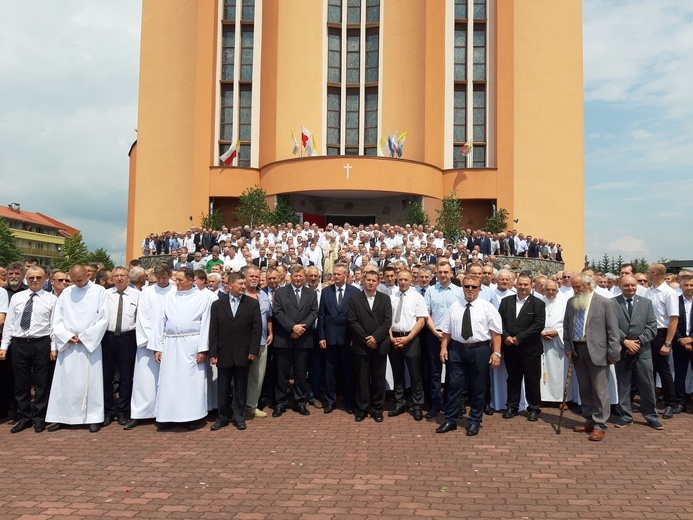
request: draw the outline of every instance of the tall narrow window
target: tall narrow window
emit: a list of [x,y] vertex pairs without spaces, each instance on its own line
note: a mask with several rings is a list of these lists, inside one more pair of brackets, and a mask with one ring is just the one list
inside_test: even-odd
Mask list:
[[[487,130],[488,90],[486,83],[488,79],[487,32],[487,0],[454,0],[454,42],[451,50],[454,64],[453,81],[453,161],[453,168],[463,168],[467,167],[482,168],[487,166],[486,154],[488,134]],[[467,141],[473,141],[473,150],[469,157],[460,154],[460,147]]]
[[255,2],[254,0],[243,0],[242,19],[245,21],[254,21]]
[[227,143],[226,146],[222,145],[222,148],[228,147],[233,138],[233,117],[234,113],[233,108],[233,100],[234,96],[233,85],[222,85],[221,98],[221,126],[220,139]]
[[226,26],[223,28],[222,47],[222,68],[221,79],[233,81],[234,77],[235,51],[235,26]]
[[236,18],[236,0],[224,0],[223,20],[234,21]]
[[253,54],[254,32],[252,26],[243,26],[241,34],[241,58],[240,81],[252,81],[253,67]]
[[379,114],[378,107],[380,44],[379,38],[380,0],[328,0],[327,55],[327,155],[377,155]]

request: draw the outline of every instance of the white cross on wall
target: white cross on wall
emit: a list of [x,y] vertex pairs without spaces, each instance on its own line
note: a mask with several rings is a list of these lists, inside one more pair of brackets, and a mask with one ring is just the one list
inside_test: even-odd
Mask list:
[[343,167],[347,171],[346,178],[349,179],[350,171],[353,166],[348,163]]

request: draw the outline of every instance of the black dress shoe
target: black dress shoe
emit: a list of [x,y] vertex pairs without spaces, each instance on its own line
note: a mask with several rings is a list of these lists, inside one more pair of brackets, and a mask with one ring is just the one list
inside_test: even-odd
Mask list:
[[272,417],[277,418],[284,414],[286,410],[285,408],[281,406],[278,406],[274,408],[272,415]]
[[511,419],[517,415],[518,413],[517,411],[510,409],[506,409],[503,414],[502,417],[505,419]]
[[293,408],[293,410],[297,413],[301,415],[306,416],[310,415],[310,411],[307,409],[305,405],[298,405]]
[[355,411],[353,407],[347,407],[345,410],[346,413],[352,415],[356,412]]
[[415,421],[419,421],[423,420],[423,414],[421,410],[421,409],[417,409],[419,408],[413,410],[413,417]]
[[355,415],[355,422],[362,422],[365,418],[365,414],[361,412],[356,412]]
[[539,410],[532,409],[528,411],[528,413],[527,420],[531,422],[537,422],[540,414]]
[[334,410],[334,405],[330,404],[325,404],[324,406],[323,413],[328,414],[333,412]]
[[668,406],[666,407],[665,407],[662,417],[664,419],[669,419],[673,418],[674,411],[673,407]]
[[160,432],[160,431],[164,431],[169,429],[173,427],[173,423],[161,422],[157,422],[156,425],[156,430]]
[[26,429],[31,427],[32,424],[31,421],[20,421],[10,430],[12,434],[18,433]]
[[117,417],[118,423],[119,425],[124,426],[127,424],[127,419],[125,414],[121,413],[122,414],[118,414],[118,419]]
[[245,422],[234,422],[234,426],[239,430],[246,430],[247,428],[247,426]]
[[384,421],[383,416],[381,413],[377,413],[375,414],[371,414],[372,417],[374,421],[380,423]]
[[682,404],[678,404],[673,407],[673,414],[680,414],[686,411],[686,406]]
[[140,420],[135,419],[131,419],[124,425],[124,429],[127,430],[131,430],[135,428],[138,425],[139,421]]
[[495,410],[488,405],[485,405],[483,412],[486,415],[490,416],[494,415]]
[[96,433],[100,431],[101,427],[101,425],[97,423],[94,423],[89,426],[89,432],[92,433]]
[[192,431],[196,430],[199,426],[199,425],[198,421],[190,421],[186,423],[185,426],[188,431]]
[[457,424],[454,422],[445,422],[444,424],[438,427],[435,431],[435,433],[442,434],[446,433],[450,431],[453,431],[457,429]]
[[61,429],[62,427],[63,426],[59,423],[55,423],[47,428],[47,431],[50,432],[55,432]]
[[394,409],[388,412],[388,417],[395,417],[400,415],[404,413],[405,411],[405,406],[403,405],[396,405]]
[[432,420],[436,418],[439,412],[440,411],[434,410],[430,410],[426,413],[425,418],[428,420]]
[[466,436],[474,436],[478,435],[479,430],[480,426],[477,424],[469,424],[466,429]]
[[216,421],[210,428],[211,431],[216,431],[228,425],[228,422],[217,419]]
[[103,426],[105,427],[109,426],[112,422],[113,421],[113,417],[111,416],[106,416],[103,422]]
[[34,430],[36,433],[40,433],[46,430],[46,426],[45,422],[41,421],[37,422],[35,422],[34,426]]

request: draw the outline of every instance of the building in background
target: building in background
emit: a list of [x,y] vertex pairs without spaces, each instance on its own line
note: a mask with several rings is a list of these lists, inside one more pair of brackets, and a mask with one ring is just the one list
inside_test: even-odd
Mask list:
[[50,266],[54,258],[61,257],[65,239],[73,236],[78,230],[50,217],[41,213],[35,213],[22,210],[19,203],[11,203],[6,207],[0,205],[0,218],[5,219],[16,239],[17,246],[25,258],[31,256],[36,257],[40,266]]
[[[233,214],[240,194],[254,184],[266,190],[271,207],[276,195],[289,194],[295,210],[313,223],[402,223],[411,202],[420,200],[433,223],[442,198],[454,190],[462,205],[462,227],[480,228],[496,208],[505,208],[519,231],[561,243],[567,265],[581,268],[584,259],[582,1],[540,2],[513,0],[201,0],[143,1],[137,143],[131,148],[127,256],[138,257],[141,240],[149,233],[198,225],[211,206],[222,209],[227,226],[240,225]],[[311,132],[316,156],[293,155],[293,134],[300,145],[303,126]],[[382,136],[407,133],[400,158],[392,158]],[[220,157],[237,143],[238,157],[226,167]],[[459,151],[466,142],[474,144],[467,156]]]

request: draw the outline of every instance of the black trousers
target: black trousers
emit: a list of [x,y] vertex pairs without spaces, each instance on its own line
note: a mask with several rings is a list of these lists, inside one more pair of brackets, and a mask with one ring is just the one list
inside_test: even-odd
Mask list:
[[314,346],[310,351],[309,358],[309,374],[310,396],[311,399],[321,399],[321,394],[324,387],[325,361],[326,352],[318,346],[317,333],[315,336]]
[[693,370],[693,350],[689,351],[680,345],[674,345],[672,352],[674,364],[674,384],[677,404],[685,405],[686,393],[686,378],[689,364]]
[[291,370],[293,369],[294,379],[294,406],[305,405],[308,399],[307,376],[310,349],[292,348],[275,348],[276,372],[276,389],[275,394],[276,406],[286,407],[288,401],[287,392]]
[[354,358],[353,350],[347,345],[327,345],[325,352],[325,399],[326,403],[334,406],[337,399],[337,376],[338,370],[341,377],[344,402],[346,408],[353,408],[355,403],[355,394],[356,376],[354,370]]
[[541,354],[535,355],[526,353],[522,351],[522,347],[513,346],[505,348],[503,352],[505,357],[506,367],[508,373],[507,386],[507,395],[506,410],[518,411],[521,396],[522,382],[524,377],[525,387],[525,393],[529,410],[540,410],[541,400]]
[[[11,343],[12,357],[12,368],[14,376],[14,394],[17,405],[16,411],[17,419],[23,422],[33,421],[35,423],[45,422],[46,411],[49,397],[54,363],[50,361],[50,336],[29,340],[25,339],[13,338]],[[32,411],[31,404],[31,390],[32,382],[35,389],[34,406]]]
[[445,416],[446,422],[456,423],[459,416],[463,389],[469,387],[468,403],[470,408],[468,419],[469,424],[478,424],[482,422],[486,391],[489,356],[489,350],[488,345],[482,345],[470,348],[466,348],[461,344],[455,341],[451,341],[448,350],[448,360],[446,366],[446,397]]
[[414,409],[421,409],[424,403],[423,384],[421,377],[421,347],[418,336],[402,348],[396,348],[391,346],[388,356],[390,360],[393,374],[395,403],[398,407],[406,405],[405,392],[405,362],[410,377],[412,400]]
[[8,416],[10,405],[13,404],[15,409],[15,415],[17,415],[17,405],[14,399],[14,391],[15,387],[14,382],[14,378],[12,364],[12,349],[10,348],[7,352],[5,362],[0,362],[0,419]]
[[267,356],[265,374],[261,394],[261,399],[269,399],[270,403],[269,403],[273,408],[276,404],[276,358],[275,354],[276,350],[271,344],[266,347],[266,354]]
[[248,378],[249,366],[242,367],[234,366],[225,368],[217,367],[218,373],[218,419],[226,423],[229,421],[231,411],[233,411],[233,418],[236,423],[244,423],[246,410]]
[[665,405],[667,407],[672,407],[676,405],[676,397],[674,384],[669,364],[668,356],[662,356],[660,353],[666,339],[667,329],[658,327],[657,334],[651,342],[653,365],[655,376],[658,374],[660,378]]
[[385,400],[386,380],[387,354],[379,354],[375,349],[365,355],[357,354],[355,357],[357,380],[356,391],[356,404],[357,408],[360,413],[367,413],[370,407],[371,414],[382,414]]
[[[102,342],[103,362],[104,406],[105,417],[112,417],[116,414],[122,414],[129,415],[132,392],[135,361],[137,348],[135,331],[126,332],[117,337],[113,332],[107,331]],[[119,375],[118,386],[119,401],[115,404],[113,380],[117,369]]]

